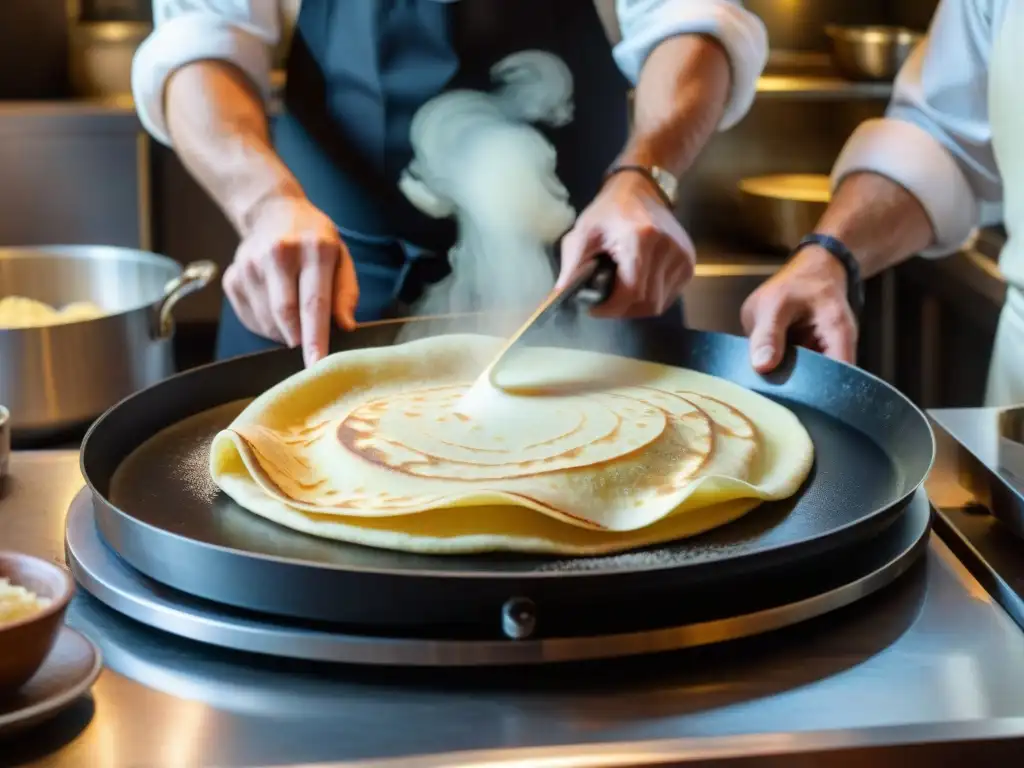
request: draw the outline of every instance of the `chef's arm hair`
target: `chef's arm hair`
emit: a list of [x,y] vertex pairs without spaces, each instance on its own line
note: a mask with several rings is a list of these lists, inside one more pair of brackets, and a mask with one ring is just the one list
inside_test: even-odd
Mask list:
[[202,61],[185,65],[170,76],[165,90],[167,125],[177,154],[190,173],[216,202],[241,235],[247,233],[262,204],[270,200],[304,195],[300,185],[273,149],[263,102],[246,77],[233,65],[216,61]]
[[[633,84],[637,84],[653,52],[667,41],[678,38],[691,39],[699,34],[716,40],[725,52],[731,73],[728,97],[717,126],[719,130],[727,130],[740,121],[750,109],[755,97],[758,80],[768,60],[768,40],[766,27],[758,16],[745,9],[742,0],[614,0],[614,17],[618,24],[618,37],[613,29],[608,29],[615,44],[613,53],[620,70]],[[607,21],[609,0],[594,0],[603,18]],[[680,48],[690,47],[684,43],[675,43]]]
[[819,228],[841,238],[864,263],[866,273],[873,273],[916,252],[927,257],[943,256],[963,247],[983,218],[986,205],[996,208],[1002,199],[1002,185],[992,146],[988,98],[989,61],[992,39],[990,3],[983,0],[941,0],[924,43],[913,52],[895,80],[893,97],[884,118],[866,121],[854,132],[839,155],[832,172],[833,200]]
[[925,210],[917,198],[897,183],[877,173],[861,172],[847,176],[833,194],[830,204],[814,231],[836,237],[848,247],[858,260],[863,277],[870,277],[930,247],[935,241],[935,231]]
[[132,90],[139,119],[146,130],[160,143],[173,146],[190,172],[212,196],[239,231],[243,231],[260,202],[275,194],[296,194],[298,185],[270,147],[265,105],[271,93],[272,55],[281,38],[280,4],[273,0],[153,0],[154,30],[135,52],[132,68]]
[[730,65],[726,52],[717,41],[702,35],[683,35],[664,40],[649,55],[642,69],[634,95],[633,131],[618,161],[621,164],[658,165],[679,177],[687,170],[720,123],[730,92]]

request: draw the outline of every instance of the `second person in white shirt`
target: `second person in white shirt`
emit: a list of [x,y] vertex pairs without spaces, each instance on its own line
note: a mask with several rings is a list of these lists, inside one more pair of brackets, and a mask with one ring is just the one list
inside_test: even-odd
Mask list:
[[980,222],[982,206],[1001,204],[1009,237],[999,263],[1010,286],[996,338],[986,398],[989,407],[1024,403],[1024,193],[1024,100],[1020,98],[1024,61],[1024,3],[1007,0],[941,0],[925,42],[913,54],[899,75],[886,118],[865,122],[849,139],[832,172],[833,200],[815,230],[820,240],[801,249],[784,268],[750,297],[743,308],[743,322],[750,336],[752,363],[761,371],[770,371],[780,362],[788,336],[841,360],[853,362],[857,338],[857,320],[849,302],[851,271],[842,261],[850,258],[863,279],[916,254],[937,259],[962,247]]

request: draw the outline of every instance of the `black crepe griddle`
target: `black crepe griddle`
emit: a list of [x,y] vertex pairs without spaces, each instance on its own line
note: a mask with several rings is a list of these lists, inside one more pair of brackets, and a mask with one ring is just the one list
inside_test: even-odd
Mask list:
[[[532,557],[500,554],[454,557],[409,555],[314,538],[279,526],[242,509],[216,489],[207,475],[209,441],[255,396],[302,368],[297,350],[261,353],[213,364],[178,375],[126,399],[96,422],[82,448],[82,471],[93,493],[98,527],[107,543],[130,565],[155,580],[198,597],[241,608],[299,618],[362,626],[497,626],[504,606],[522,606],[549,631],[570,616],[633,615],[640,624],[667,599],[695,600],[741,588],[753,572],[790,567],[829,550],[855,544],[875,534],[896,519],[930,468],[933,451],[932,433],[924,415],[894,388],[862,371],[803,350],[792,352],[778,373],[764,379],[749,368],[747,340],[722,334],[688,331],[671,339],[649,339],[642,357],[723,377],[783,402],[797,414],[815,442],[816,460],[811,476],[794,499],[763,505],[734,523],[692,539],[620,555],[585,558]],[[364,328],[341,338],[352,348],[391,343],[399,327],[395,324]]]

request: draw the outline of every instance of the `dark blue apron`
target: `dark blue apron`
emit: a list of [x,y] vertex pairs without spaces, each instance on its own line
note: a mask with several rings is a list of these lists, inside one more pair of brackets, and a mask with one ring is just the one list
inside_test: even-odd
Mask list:
[[[511,53],[532,48],[550,51],[563,59],[574,76],[574,120],[563,128],[541,129],[557,149],[558,175],[568,189],[573,206],[581,211],[599,190],[604,172],[622,147],[627,135],[627,82],[617,68],[593,0],[460,0],[451,4],[434,0],[303,0],[290,53],[283,114],[274,123],[275,147],[313,202],[335,222],[352,255],[361,291],[355,319],[362,322],[393,315],[399,305],[413,303],[426,284],[440,279],[449,271],[445,255],[455,240],[455,221],[430,219],[412,206],[397,188],[397,179],[412,157],[408,131],[415,112],[430,99],[449,88],[491,89],[490,68]],[[225,300],[218,336],[218,359],[279,346],[246,330]],[[661,318],[638,322],[644,331],[669,335],[682,326],[681,310],[675,308]]]

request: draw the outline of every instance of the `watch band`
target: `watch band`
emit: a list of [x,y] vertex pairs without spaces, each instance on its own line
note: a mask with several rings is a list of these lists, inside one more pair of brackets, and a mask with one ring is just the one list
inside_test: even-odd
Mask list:
[[668,208],[674,210],[677,196],[675,179],[666,171],[656,166],[647,166],[632,164],[613,165],[605,174],[604,179],[605,183],[615,175],[626,172],[638,173],[647,179],[655,188],[659,196]]
[[836,237],[819,233],[810,233],[804,237],[790,253],[791,258],[808,246],[817,246],[826,251],[838,261],[843,267],[847,277],[847,299],[854,316],[859,319],[864,307],[865,299],[865,293],[859,263],[850,249]]

